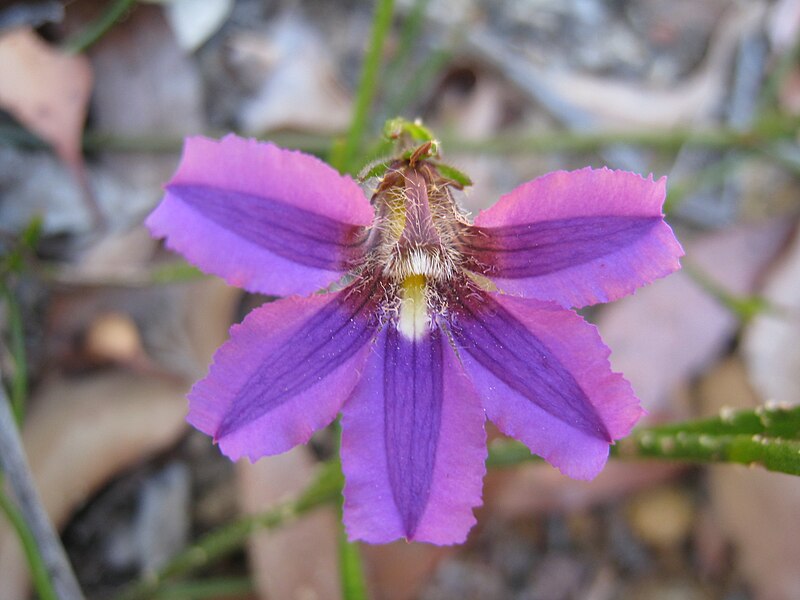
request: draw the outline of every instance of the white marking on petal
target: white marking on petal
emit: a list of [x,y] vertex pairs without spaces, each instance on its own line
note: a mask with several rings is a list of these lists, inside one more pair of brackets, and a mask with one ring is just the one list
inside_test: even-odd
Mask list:
[[411,340],[420,339],[428,330],[430,326],[430,318],[426,290],[426,281],[423,275],[413,275],[408,277],[403,281],[400,292],[401,296],[397,326],[399,331],[407,338]]

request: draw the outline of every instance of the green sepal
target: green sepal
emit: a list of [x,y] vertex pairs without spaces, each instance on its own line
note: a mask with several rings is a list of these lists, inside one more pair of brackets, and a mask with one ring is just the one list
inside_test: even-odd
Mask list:
[[457,183],[460,188],[468,187],[474,185],[470,177],[460,170],[446,163],[436,162],[435,164],[440,174],[444,177],[451,180],[456,183]]

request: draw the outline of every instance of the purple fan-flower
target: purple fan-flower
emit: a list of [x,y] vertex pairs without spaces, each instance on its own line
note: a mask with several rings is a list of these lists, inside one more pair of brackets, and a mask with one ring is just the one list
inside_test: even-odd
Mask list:
[[[218,351],[208,375],[191,389],[188,422],[213,437],[227,457],[256,459],[300,445],[341,413],[341,457],[345,480],[344,520],[350,538],[380,543],[400,538],[442,544],[462,542],[475,521],[472,509],[480,504],[486,454],[484,423],[487,418],[570,477],[589,480],[602,469],[613,441],[627,435],[643,412],[627,381],[609,368],[608,351],[594,328],[569,308],[613,300],[679,268],[680,246],[662,217],[665,181],[607,169],[552,173],[517,187],[470,223],[457,209],[451,190],[461,186],[438,167],[427,146],[390,163],[369,201],[356,183],[312,156],[229,135],[220,141],[197,137],[188,139],[178,171],[166,187],[166,196],[146,222],[151,231],[202,269],[249,291],[288,297],[253,310]],[[337,291],[314,293],[337,284]]]

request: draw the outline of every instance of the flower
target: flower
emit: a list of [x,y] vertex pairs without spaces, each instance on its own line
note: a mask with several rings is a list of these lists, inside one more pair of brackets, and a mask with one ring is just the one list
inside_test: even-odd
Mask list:
[[341,413],[341,457],[345,480],[344,521],[350,538],[381,544],[398,538],[442,544],[461,543],[474,523],[473,509],[480,504],[486,454],[485,418],[572,478],[590,479],[603,468],[613,441],[627,435],[643,412],[628,382],[609,368],[608,352],[595,329],[569,308],[613,300],[679,268],[680,247],[662,216],[665,181],[607,169],[555,172],[519,186],[470,223],[458,210],[451,192],[461,184],[445,175],[430,142],[388,164],[369,203],[358,184],[310,155],[230,135],[219,141],[194,136],[186,141],[182,161],[161,203],[146,221],[151,231],[197,266],[251,292],[288,297],[253,309],[217,352],[207,377],[191,388],[188,422],[212,437],[232,460],[282,453],[303,442]]

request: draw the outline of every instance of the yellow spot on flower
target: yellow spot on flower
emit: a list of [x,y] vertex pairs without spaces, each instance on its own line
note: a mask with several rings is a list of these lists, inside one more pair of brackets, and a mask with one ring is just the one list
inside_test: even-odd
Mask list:
[[401,285],[400,292],[401,299],[399,311],[398,328],[401,333],[409,339],[414,340],[421,338],[429,328],[430,319],[429,315],[426,288],[426,279],[424,275],[410,275],[404,279]]

